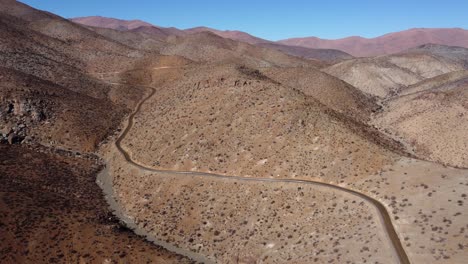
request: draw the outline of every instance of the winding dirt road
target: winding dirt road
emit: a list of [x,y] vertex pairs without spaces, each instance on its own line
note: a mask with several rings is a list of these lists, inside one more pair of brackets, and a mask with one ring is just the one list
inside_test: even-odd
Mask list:
[[[134,166],[146,171],[165,174],[198,176],[216,178],[229,179],[233,179],[241,181],[267,182],[286,183],[294,183],[315,185],[340,191],[356,196],[366,201],[374,206],[379,213],[381,222],[386,232],[385,232],[393,247],[394,253],[397,257],[400,263],[405,264],[410,264],[410,261],[407,255],[392,223],[391,218],[384,205],[377,200],[359,191],[345,188],[337,185],[318,181],[293,179],[279,179],[246,177],[222,175],[213,173],[190,171],[180,171],[156,169],[148,167],[133,160],[130,155],[121,145],[122,142],[133,126],[134,122],[134,118],[141,108],[144,103],[154,95],[156,91],[153,87],[147,86],[139,86],[151,90],[149,95],[139,102],[136,108],[128,118],[128,124],[116,141],[115,144],[119,152],[125,157],[126,161]],[[174,67],[158,67],[153,70],[172,68]]]

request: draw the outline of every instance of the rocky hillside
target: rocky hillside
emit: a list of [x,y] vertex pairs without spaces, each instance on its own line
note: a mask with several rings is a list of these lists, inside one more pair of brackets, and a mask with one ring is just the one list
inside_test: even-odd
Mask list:
[[[26,139],[46,144],[70,148],[82,151],[91,151],[110,133],[118,126],[122,117],[133,107],[143,94],[143,89],[121,85],[113,85],[97,79],[101,73],[112,72],[118,70],[125,71],[146,63],[151,56],[106,38],[92,31],[54,15],[34,9],[16,1],[0,1],[0,47],[2,67],[0,73],[2,78],[1,89],[2,135],[6,141],[21,141]],[[127,93],[130,88],[134,93]]]
[[406,52],[407,53],[431,54],[436,56],[445,58],[461,65],[468,70],[468,48],[459,47],[455,46],[449,46],[433,44],[426,44],[411,49]]
[[0,68],[0,88],[2,92],[0,96],[0,134],[7,143],[37,142],[52,146],[59,146],[81,151],[93,151],[98,144],[108,136],[119,124],[121,119],[128,111],[122,106],[114,105],[111,101],[92,97],[84,94],[72,91],[64,87],[31,75],[7,68]]
[[448,165],[468,168],[468,136],[466,132],[468,128],[468,71],[447,74],[423,81],[410,87],[403,95],[395,97],[385,103],[383,112],[377,115],[374,120],[374,124],[397,139],[407,143],[419,157]]
[[[185,77],[152,84],[157,87],[156,95],[144,104],[141,111],[136,117],[136,123],[123,143],[125,148],[129,150],[134,159],[147,165],[160,168],[186,170],[211,171],[233,175],[249,175],[259,177],[329,177],[338,182],[346,178],[358,177],[371,171],[376,171],[396,157],[388,148],[392,143],[369,131],[367,127],[337,113],[310,96],[304,95],[308,87],[300,87],[304,92],[277,82],[258,71],[234,65],[208,66],[174,70],[161,70],[154,73],[154,79],[173,75]],[[356,101],[363,105],[372,106],[372,102],[363,98]],[[353,95],[344,93],[337,95],[343,98]],[[337,100],[328,102],[329,105],[341,103]],[[326,101],[327,94],[320,98]]]
[[299,90],[305,95],[313,98],[325,106],[336,112],[344,115],[351,119],[357,120],[363,122],[369,121],[370,115],[379,109],[379,107],[373,98],[364,94],[359,90],[345,82],[316,69],[308,68],[272,68],[262,69],[262,73],[283,85]]
[[161,51],[162,54],[169,55],[179,55],[194,61],[216,63],[221,64],[230,63],[245,64],[254,67],[267,67],[271,66],[294,67],[321,67],[325,64],[323,62],[307,60],[285,54],[277,50],[262,48],[245,43],[223,38],[215,34],[208,32],[202,32],[181,37],[173,36],[168,39],[169,45]]
[[434,77],[443,74],[464,69],[462,64],[449,58],[426,52],[414,51],[408,51],[404,53],[370,58],[362,58],[345,61],[328,67],[324,71],[343,80],[356,87],[368,94],[382,98],[394,95],[409,86],[419,82],[425,79]]

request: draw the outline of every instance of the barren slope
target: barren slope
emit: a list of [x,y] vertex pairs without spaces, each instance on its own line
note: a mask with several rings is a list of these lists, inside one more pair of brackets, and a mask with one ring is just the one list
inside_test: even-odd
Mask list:
[[410,85],[414,84],[427,78],[431,78],[441,74],[464,69],[462,65],[451,60],[431,54],[415,52],[406,52],[406,53],[370,58],[350,60],[333,65],[325,69],[326,72],[347,82],[366,93],[383,98],[393,95]]
[[425,44],[427,45],[422,45],[411,49],[405,52],[408,53],[412,53],[431,54],[437,56],[442,57],[457,63],[464,67],[466,69],[468,69],[468,49],[463,47],[451,46],[432,44]]
[[286,67],[320,67],[324,65],[322,62],[307,60],[285,54],[276,50],[257,47],[249,44],[226,39],[209,32],[203,32],[181,37],[170,37],[168,41],[170,45],[162,50],[161,54],[170,55],[179,55],[195,61],[204,62],[215,62],[219,64],[233,63],[244,64],[255,67],[267,67],[272,65]]
[[[329,62],[334,62],[352,58],[352,56],[342,51],[329,49],[314,49],[295,46],[290,46],[277,43],[256,37],[242,31],[218,30],[206,27],[199,27],[183,30],[179,30],[175,28],[164,28],[155,26],[143,21],[137,20],[124,20],[102,17],[83,17],[81,18],[74,18],[70,21],[90,27],[90,29],[118,42],[132,47],[141,48],[148,50],[158,50],[162,44],[170,35],[179,36],[183,36],[209,32],[221,37],[262,47],[281,51],[287,54],[299,57]],[[159,45],[153,42],[158,41]]]
[[[381,147],[376,151],[369,142],[363,143],[350,129],[349,123],[344,130],[340,121],[324,113],[315,100],[309,100],[299,92],[270,82],[257,72],[243,68],[215,68],[205,67],[212,79],[202,79],[202,68],[168,69],[155,71],[156,95],[144,104],[123,144],[137,163],[152,167],[185,171],[211,171],[246,177],[286,178],[295,177],[337,183],[348,188],[361,191],[382,202],[392,217],[393,223],[412,263],[459,263],[467,257],[463,235],[466,224],[463,215],[466,205],[466,171],[449,168],[436,164],[383,153]],[[120,153],[111,150],[106,156],[110,162],[115,185],[114,190],[124,213],[130,215],[137,225],[157,238],[214,260],[251,262],[261,259],[273,262],[316,262],[345,261],[359,256],[361,262],[382,254],[368,247],[340,254],[338,259],[333,258],[336,252],[322,255],[327,249],[316,251],[325,245],[320,230],[328,230],[328,223],[334,223],[337,213],[329,214],[338,203],[331,204],[320,218],[310,217],[321,228],[314,232],[316,239],[312,236],[296,239],[294,232],[285,239],[271,237],[279,222],[298,224],[296,230],[308,231],[308,227],[300,216],[307,215],[307,209],[295,211],[305,203],[298,203],[294,206],[286,205],[286,211],[278,221],[268,222],[272,218],[271,211],[281,212],[283,207],[275,208],[278,200],[285,202],[295,197],[284,183],[273,189],[276,199],[267,206],[271,196],[270,189],[274,183],[262,184],[260,190],[252,183],[245,184],[237,178],[215,179],[200,175],[161,173],[144,170],[126,162]],[[296,134],[298,126],[283,121],[294,119],[297,112],[311,114],[297,123],[305,128]],[[355,246],[365,237],[377,226],[369,226],[352,235],[359,240],[352,242]],[[359,150],[340,152],[353,147],[357,144],[367,153],[372,153],[372,157],[364,162]],[[313,199],[323,199],[321,204],[337,199],[322,193],[315,193]],[[354,216],[370,220],[362,210],[345,219],[355,223]],[[311,190],[299,185],[298,190],[307,190],[304,196],[295,198],[305,202]],[[390,158],[373,169],[379,156]],[[327,149],[334,151],[333,155],[336,159],[326,160]],[[187,80],[174,86],[173,82],[183,75]],[[272,138],[279,131],[276,127],[287,128],[281,136]],[[195,194],[204,202],[193,203],[190,198]],[[346,239],[340,238],[340,244],[347,248],[351,248]],[[248,241],[259,241],[252,244],[236,243],[248,237]],[[344,133],[351,142],[341,140],[340,133]],[[345,166],[347,158],[353,160],[353,166]],[[236,210],[232,211],[225,204],[235,204]],[[187,222],[181,214],[197,220]],[[328,173],[329,165],[339,170]],[[315,257],[310,260],[305,252],[311,252]],[[340,229],[341,225],[335,224],[332,232]],[[237,131],[248,131],[249,138]],[[307,141],[311,133],[318,136]],[[239,254],[227,249],[238,248]],[[249,91],[256,96],[250,101]],[[226,233],[219,229],[230,226]],[[390,257],[383,257],[383,263],[388,262]],[[311,241],[315,247],[307,249]],[[306,102],[304,108],[297,102]],[[322,159],[323,163],[317,163],[315,159]],[[345,206],[342,213],[352,207]],[[307,174],[311,170],[319,173]],[[263,198],[255,197],[259,192]],[[280,244],[280,250],[273,250]],[[367,255],[368,250],[375,253]],[[231,220],[226,222],[225,215]]]
[[276,49],[281,51],[287,54],[299,57],[318,60],[332,63],[336,63],[341,61],[350,59],[355,58],[349,54],[339,50],[329,49],[315,49],[296,46],[291,46],[282,44],[274,43],[258,43],[257,46],[268,48]]
[[117,30],[122,32],[127,31],[132,31],[147,30],[151,31],[157,35],[166,37],[170,35],[183,35],[186,33],[183,31],[172,27],[170,28],[159,27],[144,21],[138,20],[125,20],[105,17],[99,16],[90,16],[88,17],[80,17],[69,19],[76,23],[88,26],[102,28],[112,29]]
[[408,89],[409,93],[392,99],[387,102],[383,112],[375,117],[374,121],[377,126],[406,142],[414,148],[417,155],[423,158],[453,166],[468,167],[468,114],[468,72],[464,71],[445,75],[427,80]]
[[111,39],[105,37],[87,28],[57,16],[41,11],[32,8],[19,2],[10,0],[2,0],[0,3],[0,12],[2,17],[7,17],[17,19],[13,22],[9,22],[8,26],[14,28],[24,34],[30,34],[29,38],[38,41],[40,40],[42,45],[66,55],[72,59],[80,61],[86,67],[80,67],[80,71],[95,72],[104,72],[131,69],[140,64],[142,60],[149,60],[150,54],[131,48]]
[[154,51],[160,51],[162,47],[166,45],[165,40],[167,36],[162,36],[151,34],[144,32],[140,32],[139,30],[133,31],[120,31],[112,29],[104,28],[92,27],[88,27],[88,29],[92,30],[101,35],[105,37],[130,47],[140,50],[144,50],[149,52]]
[[[0,8],[0,61],[5,68],[1,69],[2,79],[2,125],[4,129],[2,137],[18,137],[17,141],[21,141],[27,135],[30,140],[83,151],[92,151],[97,144],[116,128],[125,112],[133,108],[144,92],[141,88],[118,85],[111,85],[95,78],[96,72],[132,69],[141,65],[149,66],[153,63],[158,63],[160,56],[148,56],[144,52],[136,51],[59,17],[34,9],[15,1],[0,1]],[[36,107],[45,108],[46,113],[39,115],[55,119],[46,120],[42,117],[33,117],[34,128],[27,127],[31,113]]]
[[2,239],[0,243],[0,263],[104,263],[108,262],[115,263],[192,263],[189,260],[154,245],[135,235],[123,225],[111,213],[100,189],[95,183],[95,174],[100,168],[94,156],[73,157],[73,154],[65,152],[50,153],[45,149],[32,149],[22,146],[11,146],[0,144],[1,161],[0,166],[0,231]]
[[106,28],[113,29],[121,31],[131,30],[143,26],[147,26],[151,27],[153,25],[143,21],[139,20],[124,20],[104,17],[98,16],[90,16],[88,17],[80,17],[69,19],[73,22],[89,26],[102,28]]
[[[135,159],[151,166],[175,169],[210,171],[236,175],[248,175],[264,177],[313,177],[325,176],[340,182],[345,178],[359,177],[363,174],[377,170],[392,161],[394,154],[369,140],[372,136],[363,131],[367,128],[337,117],[334,113],[317,101],[297,90],[280,85],[249,69],[230,66],[209,66],[188,69],[174,74],[184,77],[175,81],[159,83],[154,97],[144,104],[136,119],[136,123],[123,143],[135,157]],[[158,70],[154,75],[167,76],[169,70]]]
[[317,186],[294,183],[246,181],[231,178],[223,179],[166,173],[156,173],[129,166],[120,153],[109,153],[109,171],[113,174],[114,190],[123,214],[130,216],[139,228],[146,230],[155,239],[174,245],[189,252],[205,263],[270,263],[385,262],[397,262],[396,257],[383,229],[375,208],[356,196]]
[[126,112],[125,107],[113,105],[109,99],[98,99],[72,91],[62,86],[13,70],[5,68],[0,68],[0,92],[0,135],[0,139],[9,140],[13,142],[21,142],[22,140],[39,142],[44,144],[64,147],[82,151],[93,151],[98,144],[119,125],[121,119]]
[[297,89],[305,94],[317,100],[324,105],[337,112],[360,121],[367,122],[371,114],[376,111],[379,107],[371,97],[365,95],[361,91],[341,80],[315,69],[301,68],[268,68],[261,71],[270,78],[284,85]]

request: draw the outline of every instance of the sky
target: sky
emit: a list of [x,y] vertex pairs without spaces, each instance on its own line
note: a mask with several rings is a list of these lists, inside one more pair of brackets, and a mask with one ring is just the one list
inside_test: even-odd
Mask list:
[[87,0],[71,1],[49,0],[22,0],[20,1],[39,9],[46,10],[66,18],[97,15],[129,20],[138,19],[160,26],[184,29],[199,26],[205,26],[222,30],[240,30],[265,39],[277,40],[295,37],[302,37],[315,36],[328,39],[336,39],[351,36],[376,37],[387,33],[399,31],[411,28],[436,28],[457,27],[468,29],[468,1],[464,0],[335,0],[308,1],[290,0],[283,1],[249,0],[222,1],[218,0],[195,0],[191,1],[173,0]]

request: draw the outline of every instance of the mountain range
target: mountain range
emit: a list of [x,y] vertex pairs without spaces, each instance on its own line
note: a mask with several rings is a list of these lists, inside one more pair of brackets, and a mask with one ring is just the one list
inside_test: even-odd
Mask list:
[[157,32],[162,36],[191,34],[206,31],[211,32],[224,38],[228,38],[246,43],[274,48],[293,55],[312,58],[316,57],[314,50],[319,49],[326,49],[338,59],[350,58],[349,54],[356,57],[364,57],[386,55],[401,52],[408,49],[425,44],[436,44],[452,46],[468,47],[468,30],[460,28],[415,28],[397,32],[390,33],[374,38],[366,38],[358,36],[354,36],[332,40],[315,37],[293,38],[276,41],[271,41],[254,36],[245,32],[234,30],[219,30],[206,27],[197,27],[183,30],[171,27],[167,28],[156,26],[140,20],[122,20],[97,16],[90,16],[70,19],[74,22],[93,27],[104,28],[108,28],[123,31],[143,31],[156,33]]

